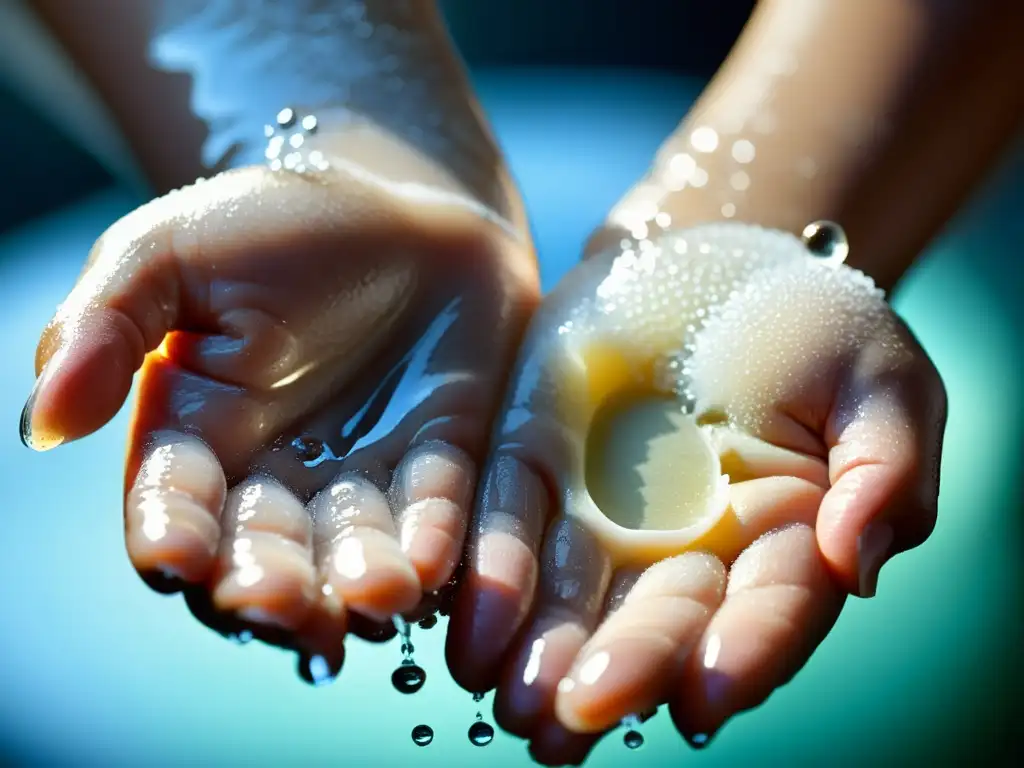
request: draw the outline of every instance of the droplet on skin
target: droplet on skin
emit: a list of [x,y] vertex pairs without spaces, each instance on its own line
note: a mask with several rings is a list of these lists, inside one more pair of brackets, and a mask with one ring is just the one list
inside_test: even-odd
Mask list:
[[756,151],[754,145],[748,140],[742,139],[735,142],[732,147],[732,156],[735,161],[742,164],[746,164],[751,162],[755,159]]
[[676,190],[680,190],[688,183],[693,172],[697,166],[696,160],[689,153],[681,153],[674,156],[670,159],[666,173],[666,181],[670,189]]
[[276,120],[278,124],[281,128],[288,128],[295,124],[295,112],[290,108],[284,108],[278,112]]
[[730,178],[730,185],[737,191],[746,191],[750,185],[750,177],[745,171],[736,171]]
[[818,221],[805,226],[801,236],[805,245],[810,252],[830,262],[843,263],[847,257],[849,252],[849,244],[844,230],[836,223],[825,221]]
[[699,152],[704,153],[710,153],[715,151],[719,143],[718,133],[713,129],[706,126],[696,128],[691,135],[690,140],[691,145]]

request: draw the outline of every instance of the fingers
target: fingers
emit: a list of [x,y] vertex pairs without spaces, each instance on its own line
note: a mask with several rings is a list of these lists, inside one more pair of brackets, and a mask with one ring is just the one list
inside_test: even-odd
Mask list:
[[844,600],[841,588],[833,581],[819,552],[813,528],[798,524],[772,533],[758,540],[739,557],[731,568],[725,600],[711,619],[693,653],[689,657],[670,705],[675,724],[693,745],[703,746],[728,718],[737,712],[757,706],[776,688],[788,681],[804,664],[836,620]]
[[611,562],[608,554],[590,532],[572,517],[561,517],[553,522],[544,543],[540,584],[531,621],[523,633],[504,673],[495,700],[495,717],[503,728],[521,736],[529,736],[538,723],[553,716],[557,688],[568,673],[577,655],[599,620],[611,574]]
[[471,529],[466,557],[466,565],[449,628],[446,649],[448,665],[455,680],[468,691],[487,691],[497,683],[501,660],[509,649],[530,611],[539,575],[539,551],[550,508],[548,491],[534,471],[511,454],[498,452],[489,465]]
[[726,570],[718,558],[702,553],[691,553],[663,560],[646,570],[629,592],[619,609],[607,618],[582,650],[566,680],[559,688],[556,709],[558,720],[574,732],[597,733],[613,726],[629,714],[654,709],[667,697],[669,686],[679,673],[682,660],[686,658],[725,593]]
[[193,437],[178,433],[160,433],[154,437],[125,500],[125,529],[128,554],[135,568],[142,574],[160,573],[194,584],[205,580],[213,567],[221,536],[221,518],[226,492],[226,481],[218,459],[205,444]]
[[832,571],[849,592],[866,598],[875,594],[879,570],[891,556],[922,543],[932,531],[936,520],[939,485],[939,467],[946,416],[946,395],[939,375],[913,338],[906,341],[914,353],[911,362],[897,368],[882,363],[886,357],[875,347],[867,347],[843,384],[828,422],[829,464],[833,484],[822,503],[817,523],[818,544]]
[[342,473],[310,502],[314,539],[315,563],[324,592],[337,595],[351,609],[373,620],[384,621],[397,614],[412,610],[420,601],[422,590],[417,574],[400,547],[389,505],[384,495],[370,479],[355,473]]
[[437,441],[432,441],[413,448],[405,457],[394,474],[389,495],[396,517],[401,549],[415,570],[424,591],[438,590],[451,578],[461,558],[470,504],[475,486],[476,469],[469,456],[453,446]]
[[529,745],[529,755],[539,765],[552,766],[582,765],[598,741],[599,736],[594,734],[582,734],[571,732],[554,720],[539,725]]
[[217,609],[234,614],[245,621],[292,631],[304,623],[315,596],[311,522],[304,505],[289,491],[270,478],[253,477],[233,488],[228,495],[222,519],[222,533],[219,558],[219,572],[213,582],[212,599]]

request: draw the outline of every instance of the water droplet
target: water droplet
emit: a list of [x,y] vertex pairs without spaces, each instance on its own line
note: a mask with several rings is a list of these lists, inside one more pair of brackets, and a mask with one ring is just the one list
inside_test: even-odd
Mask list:
[[801,238],[808,250],[813,254],[831,263],[840,264],[846,260],[849,252],[849,244],[844,230],[837,224],[827,221],[818,221],[807,225],[802,232]]
[[420,690],[424,685],[426,678],[426,673],[422,668],[415,664],[403,664],[395,670],[392,675],[392,683],[394,688],[401,693],[406,694],[413,694]]
[[314,437],[302,436],[292,441],[292,447],[297,451],[299,460],[305,462],[310,462],[315,461],[323,455],[325,446],[322,440]]
[[421,629],[428,630],[436,626],[438,619],[436,615],[431,614],[421,619],[418,623],[418,625]]
[[474,702],[481,702],[484,698],[484,694],[480,692],[475,692],[472,697]]
[[475,722],[469,727],[468,736],[471,743],[476,746],[486,746],[493,740],[494,734],[494,730],[492,726],[483,722]]
[[326,658],[320,655],[314,655],[304,659],[300,663],[300,674],[307,682],[315,686],[320,686],[325,685],[333,681],[334,675]]
[[429,725],[422,724],[414,727],[411,734],[412,739],[415,744],[422,747],[428,745],[432,742],[434,734],[432,729]]
[[253,640],[253,632],[250,630],[243,630],[238,633],[230,636],[231,640],[240,645],[244,645]]
[[627,748],[634,750],[640,748],[644,743],[644,737],[637,731],[631,730],[626,732],[623,738],[623,742]]
[[401,646],[400,650],[403,654],[411,656],[414,652],[415,648],[411,642],[404,642]]
[[280,110],[276,119],[278,125],[283,128],[288,128],[295,124],[296,118],[294,110],[290,108],[285,108]]

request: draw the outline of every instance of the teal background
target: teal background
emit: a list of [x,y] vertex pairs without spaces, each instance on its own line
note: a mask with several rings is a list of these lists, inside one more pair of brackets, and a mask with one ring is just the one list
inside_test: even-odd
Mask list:
[[[254,643],[238,648],[195,622],[179,597],[163,598],[145,589],[128,564],[121,536],[120,487],[125,415],[93,437],[42,456],[22,448],[16,435],[17,417],[32,383],[31,361],[37,334],[69,289],[94,238],[140,201],[109,188],[0,236],[0,358],[8,365],[0,380],[0,469],[4,483],[0,561],[0,756],[17,765],[121,766],[528,765],[524,744],[501,734],[486,748],[472,747],[465,738],[477,705],[448,679],[442,656],[443,625],[414,635],[417,657],[431,675],[421,693],[406,698],[391,690],[388,675],[401,658],[396,643],[373,647],[355,639],[339,681],[315,690],[299,682],[289,655]],[[951,405],[943,467],[940,521],[930,542],[884,568],[877,599],[850,602],[837,627],[805,670],[761,708],[735,718],[705,752],[691,752],[663,712],[643,726],[646,746],[628,753],[615,733],[593,753],[590,766],[702,765],[706,766],[1009,765],[1019,753],[1018,700],[1024,638],[1021,378],[1024,278],[1024,152],[1018,152],[926,255],[895,301],[937,363],[948,385]],[[479,71],[476,79],[533,213],[547,289],[575,262],[581,241],[634,178],[698,92],[700,81],[650,72]],[[414,747],[408,734],[421,721],[435,728],[435,740],[426,748]]]

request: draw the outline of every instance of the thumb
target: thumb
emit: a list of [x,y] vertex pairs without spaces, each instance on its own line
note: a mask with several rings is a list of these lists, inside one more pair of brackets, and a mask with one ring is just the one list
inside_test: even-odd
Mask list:
[[82,275],[43,333],[37,349],[35,362],[37,379],[21,417],[21,437],[26,446],[44,451],[98,430],[114,416],[128,396],[134,372],[139,369],[146,354],[158,346],[166,333],[179,323],[181,289],[174,263],[174,253],[165,220],[167,207],[160,200],[136,210],[110,228],[94,246]]
[[897,368],[878,368],[871,362],[887,357],[878,350],[867,346],[842,383],[828,423],[829,465],[832,486],[825,496],[818,513],[817,532],[820,549],[835,574],[851,594],[869,597],[875,594],[879,570],[894,555],[923,543],[934,528],[937,512],[941,448],[947,412],[946,392],[937,371],[915,340],[905,330],[912,359]]
[[82,275],[43,333],[36,352],[36,382],[23,411],[20,428],[23,443],[37,450],[46,450],[90,434],[106,424],[123,405],[131,388],[133,376],[145,359],[172,330],[192,330],[209,322],[189,297],[193,293],[206,293],[199,280],[182,278],[206,248],[237,236],[243,227],[249,241],[279,225],[283,215],[263,212],[256,216],[232,216],[244,207],[260,205],[259,194],[275,184],[264,170],[255,168],[221,175],[157,199],[133,211],[110,227],[93,247]]

